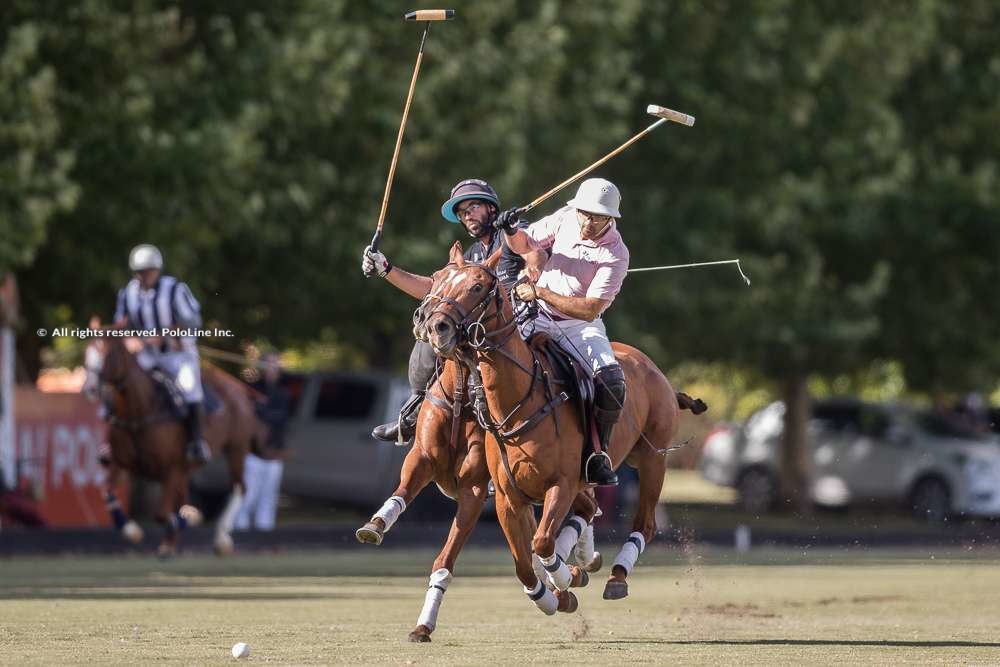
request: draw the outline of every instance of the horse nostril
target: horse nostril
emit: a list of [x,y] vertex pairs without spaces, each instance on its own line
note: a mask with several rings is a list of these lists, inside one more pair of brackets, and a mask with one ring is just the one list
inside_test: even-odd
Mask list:
[[438,334],[442,334],[446,333],[449,329],[449,324],[445,321],[439,321],[434,328]]

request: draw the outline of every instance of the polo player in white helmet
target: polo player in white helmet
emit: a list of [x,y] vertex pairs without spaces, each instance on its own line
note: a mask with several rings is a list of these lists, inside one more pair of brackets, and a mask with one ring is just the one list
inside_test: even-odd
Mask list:
[[211,452],[202,435],[204,414],[199,355],[195,336],[162,336],[163,329],[195,329],[201,326],[200,306],[185,283],[170,275],[162,275],[163,257],[158,248],[149,244],[141,244],[132,249],[129,256],[129,268],[135,274],[125,287],[119,290],[114,318],[116,325],[127,329],[156,330],[156,337],[143,340],[144,346],[137,356],[138,363],[146,372],[158,368],[171,377],[187,403],[187,424],[189,432],[188,458],[194,463],[203,463],[211,459]]
[[621,197],[617,187],[606,179],[592,178],[581,183],[575,196],[565,207],[525,228],[517,218],[517,209],[509,209],[499,216],[496,225],[506,231],[509,247],[522,256],[538,250],[547,250],[551,255],[536,283],[520,283],[515,291],[522,300],[540,302],[539,316],[526,324],[524,335],[543,330],[593,372],[595,381],[595,417],[602,453],[592,453],[586,462],[586,480],[599,485],[617,485],[617,478],[607,453],[611,432],[621,413],[625,399],[625,376],[616,359],[601,318],[620,290],[629,265],[629,253],[618,230]]

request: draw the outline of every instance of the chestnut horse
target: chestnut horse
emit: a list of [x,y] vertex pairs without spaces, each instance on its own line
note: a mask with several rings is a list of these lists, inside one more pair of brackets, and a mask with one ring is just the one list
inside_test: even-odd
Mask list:
[[[495,272],[498,255],[481,264],[466,263],[457,244],[452,248],[449,265],[434,274],[432,294],[436,295],[425,324],[428,339],[438,356],[456,359],[470,371],[486,400],[478,418],[490,428],[486,440],[487,463],[496,485],[496,512],[514,557],[516,573],[530,599],[546,614],[576,608],[576,597],[568,590],[573,578],[565,562],[574,536],[562,522],[585,484],[581,479],[581,457],[584,439],[576,409],[536,389],[545,383],[540,370],[551,373],[547,359],[539,358],[517,334],[512,312]],[[604,592],[605,599],[621,599],[628,594],[627,579],[644,547],[656,534],[655,510],[666,474],[665,454],[678,429],[679,399],[668,380],[649,358],[633,347],[617,343],[613,347],[625,374],[629,395],[608,449],[614,468],[625,461],[638,470],[640,479],[639,501],[632,532],[617,557]],[[532,566],[532,551],[545,563],[546,576],[556,592],[549,591]],[[531,503],[543,501],[542,518],[536,526]]]
[[[105,329],[103,335],[93,339],[86,351],[87,384],[84,389],[92,395],[101,387],[109,387],[112,412],[108,434],[110,449],[104,460],[107,466],[106,500],[116,526],[131,542],[138,543],[143,537],[141,528],[124,514],[115,493],[122,469],[141,478],[161,482],[162,488],[154,518],[166,529],[157,553],[164,558],[176,552],[180,530],[201,521],[201,512],[188,503],[188,479],[193,467],[187,460],[188,433],[184,424],[172,416],[153,379],[140,366],[128,349],[124,338],[110,335],[113,330]],[[221,407],[206,418],[202,432],[214,456],[225,455],[232,484],[230,497],[216,525],[214,548],[217,553],[226,554],[233,550],[232,524],[242,499],[244,487],[244,459],[254,439],[260,437],[261,424],[256,417],[253,403],[244,383],[209,365],[202,370],[203,383],[220,399]]]
[[[379,545],[402,512],[431,481],[435,482],[443,493],[457,502],[456,513],[446,542],[433,564],[424,604],[415,628],[409,635],[409,641],[428,642],[436,627],[438,614],[444,594],[451,581],[458,556],[479,519],[486,499],[490,475],[486,459],[483,431],[473,419],[460,392],[458,399],[460,412],[454,413],[456,374],[458,367],[454,361],[447,361],[431,386],[419,413],[414,443],[401,468],[399,485],[379,511],[356,534],[359,542]],[[584,493],[574,504],[576,515],[573,520],[580,535],[577,560],[583,567],[572,566],[575,585],[586,585],[589,573],[601,568],[601,556],[593,549],[593,529],[590,523],[597,508],[592,495]]]

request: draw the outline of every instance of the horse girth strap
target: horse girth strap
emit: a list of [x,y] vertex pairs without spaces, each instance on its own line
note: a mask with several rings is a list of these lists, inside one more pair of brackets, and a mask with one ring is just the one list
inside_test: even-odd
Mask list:
[[516,427],[506,432],[501,432],[498,428],[494,431],[495,435],[502,440],[507,440],[527,432],[534,428],[542,421],[551,414],[563,403],[567,401],[569,397],[566,392],[561,392],[549,401],[537,411],[533,415]]
[[462,422],[462,408],[464,401],[465,384],[466,380],[463,364],[457,364],[456,380],[454,393],[452,423],[450,445],[453,451],[457,450]]

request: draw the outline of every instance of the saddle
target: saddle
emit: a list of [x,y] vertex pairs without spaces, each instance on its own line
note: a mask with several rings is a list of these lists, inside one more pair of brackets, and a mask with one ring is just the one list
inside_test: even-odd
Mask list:
[[592,374],[580,364],[579,360],[559,345],[546,332],[535,332],[527,341],[530,348],[547,359],[554,375],[553,382],[562,385],[567,394],[575,399],[580,417],[581,432],[591,434],[591,440],[597,437],[593,411],[595,392],[594,380]]
[[[149,374],[153,380],[156,391],[172,418],[183,421],[188,418],[189,406],[182,392],[172,377],[158,368],[154,368]],[[219,398],[203,380],[202,382],[203,400],[202,404],[206,415],[212,414],[218,411],[222,404]]]

